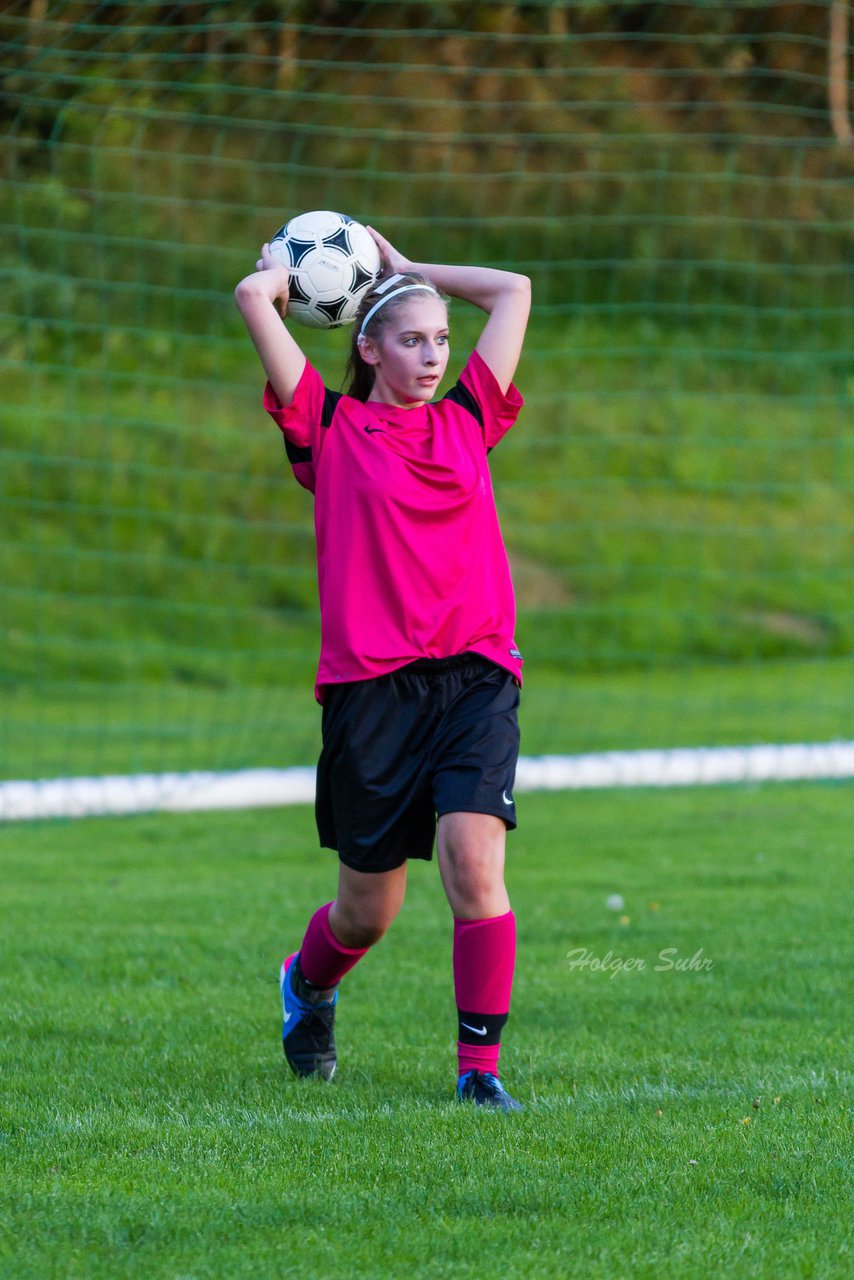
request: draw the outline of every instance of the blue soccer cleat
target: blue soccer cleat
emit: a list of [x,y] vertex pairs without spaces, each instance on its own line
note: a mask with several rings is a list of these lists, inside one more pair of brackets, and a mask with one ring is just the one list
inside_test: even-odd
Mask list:
[[302,1077],[318,1075],[330,1081],[338,1065],[334,1036],[334,1019],[338,993],[337,988],[330,999],[320,1000],[316,989],[308,986],[299,966],[299,953],[294,953],[283,962],[280,972],[280,985],[283,1007],[282,1041],[285,1057],[295,1074]]
[[500,1081],[493,1073],[470,1070],[459,1076],[457,1086],[457,1098],[461,1101],[471,1101],[476,1105],[506,1112],[523,1110],[522,1105],[508,1094]]

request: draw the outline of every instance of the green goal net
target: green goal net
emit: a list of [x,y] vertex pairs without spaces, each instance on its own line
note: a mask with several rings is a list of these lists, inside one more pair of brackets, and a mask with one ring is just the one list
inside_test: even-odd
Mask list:
[[[532,275],[535,312],[517,381],[527,401],[520,422],[491,457],[500,516],[514,571],[527,676],[524,750],[536,753],[729,743],[823,741],[850,735],[854,633],[852,567],[852,146],[847,91],[850,5],[830,3],[301,3],[168,4],[23,0],[0,4],[2,90],[0,416],[0,774],[13,778],[311,763],[319,727],[312,694],[318,635],[311,498],[291,480],[277,430],[261,409],[262,374],[230,295],[274,230],[297,211],[332,207],[376,226],[415,258],[499,265]],[[346,335],[301,332],[306,351],[331,385],[339,386]],[[452,368],[459,368],[477,333],[478,317],[459,302],[452,307]]]

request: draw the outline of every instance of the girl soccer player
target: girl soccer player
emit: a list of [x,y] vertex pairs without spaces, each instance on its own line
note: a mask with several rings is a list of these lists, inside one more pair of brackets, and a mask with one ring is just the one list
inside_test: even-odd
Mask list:
[[[515,603],[487,465],[487,454],[513,424],[523,401],[512,383],[530,310],[530,280],[495,269],[412,263],[374,230],[384,274],[361,304],[354,326],[346,393],[328,390],[280,319],[287,305],[289,275],[264,246],[256,271],[237,284],[235,298],[268,377],[263,404],[280,428],[296,479],[314,493],[322,640],[315,696],[322,705],[322,750],[318,765],[316,815],[321,845],[339,852],[337,897],[314,912],[299,950],[283,961],[281,976],[284,1054],[295,1074],[331,1078],[337,1063],[333,1028],[339,981],[386,932],[403,903],[408,858],[430,860],[436,838],[439,870],[454,918],[453,967],[458,1020],[458,1098],[505,1111],[521,1109],[497,1077],[500,1035],[508,1016],[515,959],[515,921],[504,883],[505,835],[517,822],[512,792],[519,746],[517,715],[522,658],[514,639]],[[434,402],[450,353],[445,293],[472,302],[489,316],[456,385]]]

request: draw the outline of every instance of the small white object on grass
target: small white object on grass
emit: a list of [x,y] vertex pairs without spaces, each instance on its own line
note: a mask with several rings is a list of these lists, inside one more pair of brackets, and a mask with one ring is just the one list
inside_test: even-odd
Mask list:
[[621,912],[624,907],[624,900],[621,895],[616,893],[610,895],[606,900],[606,907],[611,910],[617,912]]

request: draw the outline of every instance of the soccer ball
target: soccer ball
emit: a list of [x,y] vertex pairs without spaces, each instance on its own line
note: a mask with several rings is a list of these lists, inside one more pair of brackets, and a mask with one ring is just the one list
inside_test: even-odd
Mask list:
[[294,217],[276,232],[269,245],[271,254],[290,271],[288,317],[310,328],[332,328],[352,323],[364,294],[372,287],[380,273],[381,261],[379,250],[365,227],[344,214],[326,210],[306,213]]

